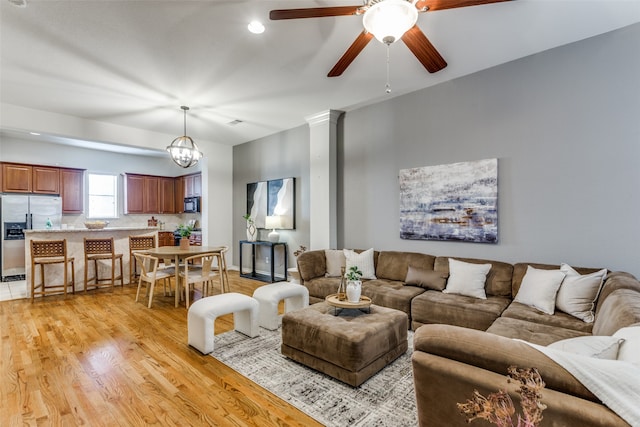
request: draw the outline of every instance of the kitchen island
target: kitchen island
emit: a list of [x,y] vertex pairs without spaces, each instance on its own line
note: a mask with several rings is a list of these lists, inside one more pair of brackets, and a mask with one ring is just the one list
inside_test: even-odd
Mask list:
[[[88,229],[84,228],[24,230],[25,236],[25,257],[27,293],[30,298],[31,292],[31,256],[30,252],[31,240],[58,240],[67,239],[68,257],[75,257],[75,279],[74,288],[76,292],[84,290],[84,238],[114,238],[115,252],[123,254],[124,283],[129,284],[129,236],[138,236],[155,235],[158,242],[158,227],[107,227],[102,229]],[[45,267],[46,281],[52,283],[62,283],[63,270],[59,265]],[[100,270],[101,278],[110,276],[110,267],[103,266]]]

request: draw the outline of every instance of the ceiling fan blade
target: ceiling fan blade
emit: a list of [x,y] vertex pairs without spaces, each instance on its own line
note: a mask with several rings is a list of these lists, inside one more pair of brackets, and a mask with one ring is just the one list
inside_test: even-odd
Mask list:
[[513,0],[418,0],[416,4],[416,8],[421,9],[427,7],[428,11],[432,11],[456,8],[488,4],[509,1]]
[[359,6],[344,6],[334,7],[312,8],[288,9],[270,11],[270,19],[273,20],[296,19],[301,18],[308,18],[325,17],[338,16],[355,15],[362,6],[358,5]]
[[357,56],[360,53],[373,37],[373,34],[363,31],[356,39],[339,60],[331,70],[328,74],[328,77],[333,77],[340,76]]
[[420,28],[415,26],[410,29],[402,36],[402,40],[417,58],[430,73],[434,73],[446,67],[447,63],[427,38]]

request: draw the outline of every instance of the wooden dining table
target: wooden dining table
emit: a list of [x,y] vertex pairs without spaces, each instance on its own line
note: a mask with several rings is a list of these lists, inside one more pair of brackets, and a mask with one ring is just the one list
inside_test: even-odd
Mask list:
[[174,292],[175,296],[175,307],[178,307],[179,303],[179,271],[180,261],[190,256],[206,254],[210,253],[221,254],[225,247],[223,246],[194,246],[196,245],[183,249],[178,246],[163,246],[150,249],[140,250],[140,252],[149,255],[162,259],[167,258],[174,258],[175,274],[176,291]]

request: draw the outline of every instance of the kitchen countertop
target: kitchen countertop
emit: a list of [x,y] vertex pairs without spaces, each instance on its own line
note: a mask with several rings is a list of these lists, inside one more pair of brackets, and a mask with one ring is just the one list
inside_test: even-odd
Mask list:
[[[134,236],[157,236],[158,227],[138,226],[109,227],[102,229],[73,228],[61,229],[47,229],[25,230],[25,266],[31,266],[31,255],[30,246],[32,240],[60,240],[65,239],[67,243],[67,253],[69,257],[75,257],[75,280],[74,287],[75,291],[84,290],[84,273],[85,265],[83,261],[85,256],[84,243],[84,238],[113,238],[115,253],[123,254],[122,261],[124,273],[124,284],[128,283],[129,279],[128,273],[130,264],[129,250],[129,237]],[[63,269],[55,269],[47,274],[47,279],[54,283],[62,283]],[[27,283],[31,281],[31,268],[26,268],[25,272]],[[100,268],[104,270],[102,276],[107,277],[111,269],[102,265]],[[30,285],[26,291],[30,296]]]
[[146,230],[153,231],[165,231],[155,227],[141,226],[139,227],[106,227],[102,229],[75,228],[59,229],[42,229],[24,230],[24,234],[39,233],[62,233],[85,232],[98,232],[121,231]]

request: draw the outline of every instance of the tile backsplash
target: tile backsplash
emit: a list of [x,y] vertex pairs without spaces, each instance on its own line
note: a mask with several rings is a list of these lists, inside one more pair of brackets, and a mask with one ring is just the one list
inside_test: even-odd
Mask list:
[[[175,230],[180,224],[184,224],[193,219],[197,220],[196,227],[201,227],[200,222],[201,218],[201,214],[175,214],[171,215],[153,214],[143,214],[139,215],[123,215],[118,218],[106,219],[109,223],[109,227],[147,227],[148,221],[152,217],[160,222],[164,223],[164,230],[171,231]],[[85,228],[84,223],[89,220],[84,215],[62,215],[62,224],[66,224],[68,227],[79,228]]]

